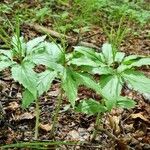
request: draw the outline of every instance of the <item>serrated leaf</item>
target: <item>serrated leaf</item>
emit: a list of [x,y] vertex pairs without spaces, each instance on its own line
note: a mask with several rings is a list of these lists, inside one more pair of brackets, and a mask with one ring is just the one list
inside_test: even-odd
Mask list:
[[28,90],[27,89],[23,92],[22,105],[23,108],[28,108],[31,103],[35,100],[35,98],[32,93]]
[[107,110],[105,106],[102,105],[98,102],[92,99],[87,99],[89,100],[82,100],[79,104],[76,109],[77,112],[86,113],[84,114],[92,115],[97,113],[104,112]]
[[111,95],[109,95],[109,93],[105,93],[107,94],[108,94],[108,95],[107,99],[103,99],[105,100],[105,104],[108,110],[111,111],[112,108],[116,106],[117,101],[117,97],[111,97]]
[[70,61],[70,63],[78,66],[87,66],[98,67],[99,65],[99,64],[93,61],[87,57],[85,56],[83,56],[79,58],[75,58]]
[[103,92],[106,93],[107,93],[113,97],[116,97],[120,95],[121,93],[122,86],[122,82],[120,78],[116,75],[105,75],[101,77],[100,84]]
[[129,66],[133,67],[134,66],[139,67],[145,65],[150,65],[150,58],[142,58],[134,62]]
[[35,100],[35,98],[31,92],[30,93],[27,89],[23,92],[22,99],[22,107],[24,108],[28,108],[31,103]]
[[78,88],[76,81],[73,76],[72,74],[74,73],[70,70],[68,68],[66,71],[66,75],[64,76],[66,76],[63,81],[63,88],[65,92],[67,97],[68,97],[68,99],[74,109],[76,98],[77,100],[77,86]]
[[117,98],[117,106],[128,109],[133,108],[135,107],[136,103],[135,101],[126,97],[121,97],[121,96]]
[[48,43],[50,42],[45,42],[45,46],[46,50],[55,61],[60,61],[63,57],[63,48],[58,44],[53,43],[55,42]]
[[125,53],[121,52],[117,52],[115,56],[115,62],[120,62],[118,63],[122,62],[125,56]]
[[0,54],[2,54],[6,56],[10,59],[12,60],[12,54],[10,50],[1,50],[0,48]]
[[73,74],[74,76],[74,77],[80,85],[85,85],[85,86],[94,90],[99,93],[101,93],[101,88],[98,83],[97,83],[89,76],[84,74],[78,73],[77,72]]
[[7,68],[13,64],[10,60],[2,60],[4,61],[0,61],[0,71],[1,71]]
[[39,37],[32,39],[34,40],[29,40],[31,41],[27,42],[26,47],[27,45],[27,54],[31,53],[35,48],[36,47],[42,42],[45,40],[46,36],[47,35]]
[[121,72],[125,70],[129,69],[133,67],[140,67],[144,65],[150,65],[150,58],[140,58],[140,55],[139,57],[136,55],[130,55],[132,56],[131,59],[132,60],[124,61],[117,69],[118,72]]
[[89,58],[95,58],[95,51],[93,49],[81,46],[76,46],[75,45],[74,50],[84,55]]
[[123,64],[127,64],[128,65],[132,63],[132,62],[137,60],[143,57],[144,56],[136,55],[128,55],[130,56],[126,56],[123,61]]
[[103,43],[102,50],[103,55],[105,58],[105,60],[108,65],[110,65],[113,61],[113,52],[111,44],[105,43],[104,45]]
[[34,72],[32,68],[33,66],[33,64],[26,62],[25,62],[21,64],[17,64],[15,65],[11,68],[12,76],[13,77],[15,81],[17,81],[21,84],[32,93],[35,98],[37,97],[37,76],[35,72]]
[[38,65],[42,64],[43,65],[47,66],[51,63],[49,62],[54,62],[56,64],[54,61],[54,60],[49,54],[45,53],[36,53],[38,54],[34,54],[28,58],[28,59]]
[[113,72],[113,69],[107,66],[103,67],[92,68],[91,73],[93,74],[97,74],[101,75],[106,74],[113,74],[114,70]]
[[39,96],[43,94],[43,93],[48,91],[50,87],[52,82],[55,78],[57,74],[55,71],[54,71],[47,70],[39,74],[38,75],[38,85],[37,86],[38,90],[38,94]]
[[145,75],[140,72],[131,70],[129,70],[125,71],[122,75],[122,76],[126,82],[130,84],[134,90],[136,90],[142,93],[150,93],[150,79],[145,76]]
[[33,54],[33,55],[28,57],[27,60],[29,60],[37,65],[41,65],[40,64],[44,65],[49,68],[53,69],[59,72],[63,72],[63,68],[64,69],[62,65],[57,63],[56,61],[55,63],[55,61],[49,54],[45,53],[36,53],[38,54]]

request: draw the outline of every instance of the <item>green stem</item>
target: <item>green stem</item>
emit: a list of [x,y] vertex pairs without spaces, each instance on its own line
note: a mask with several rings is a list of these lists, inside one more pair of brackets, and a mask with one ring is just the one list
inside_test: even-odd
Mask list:
[[57,122],[58,122],[58,117],[61,105],[62,101],[63,91],[61,88],[60,93],[60,95],[58,97],[58,101],[55,112],[54,113],[53,123],[51,131],[51,137],[54,138],[54,134]]
[[95,129],[94,129],[91,141],[94,141],[97,135],[98,131],[97,130],[98,125],[99,127],[100,121],[101,113],[98,113],[96,119],[95,125]]
[[35,130],[35,137],[34,135],[35,139],[36,141],[38,139],[39,129],[38,131],[39,125],[39,121],[40,113],[39,102],[37,98],[36,103],[36,117]]

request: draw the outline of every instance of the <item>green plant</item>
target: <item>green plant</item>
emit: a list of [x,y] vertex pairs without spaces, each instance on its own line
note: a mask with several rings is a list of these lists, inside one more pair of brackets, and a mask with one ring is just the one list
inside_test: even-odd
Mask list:
[[[100,123],[99,119],[103,113],[110,110],[114,107],[131,108],[135,106],[135,102],[132,100],[126,97],[122,97],[121,94],[122,89],[125,84],[140,92],[141,93],[150,93],[150,79],[145,76],[145,75],[138,71],[135,71],[136,67],[139,67],[145,65],[150,65],[150,57],[148,57],[136,55],[125,56],[125,53],[116,51],[116,48],[114,51],[109,43],[105,43],[102,48],[102,52],[96,52],[93,50],[88,48],[82,47],[75,47],[74,57],[73,58],[70,62],[71,64],[76,65],[83,71],[95,75],[99,75],[100,82],[99,83],[103,93],[107,94],[115,98],[109,99],[102,99],[101,101],[97,101],[92,99],[86,100],[82,100],[76,108],[76,111],[84,113],[91,115],[97,114],[96,124],[96,128]],[[95,139],[97,133],[98,132],[94,131],[92,140],[93,139]]]
[[56,73],[56,74],[51,77],[49,76],[43,76],[44,80],[41,80],[43,84],[42,83],[43,86],[39,89],[43,92],[49,89],[50,86],[49,85],[47,81],[53,77],[53,81],[55,78],[59,79],[60,85],[60,91],[56,108],[54,115],[53,122],[53,124],[51,132],[51,136],[55,135],[54,134],[55,128],[57,121],[58,115],[63,98],[63,92],[66,95],[73,108],[75,108],[76,100],[77,99],[78,87],[81,85],[85,85],[85,86],[94,90],[98,93],[105,97],[105,94],[101,92],[101,88],[94,80],[90,75],[82,73],[82,71],[78,70],[78,66],[75,67],[73,64],[73,67],[70,63],[71,58],[72,60],[72,53],[67,54],[65,51],[66,50],[59,45],[53,42],[49,43],[50,42],[44,42],[44,45],[45,49],[49,55],[44,55],[44,53],[38,54],[33,56],[31,59],[35,64],[40,65],[45,65],[47,69],[43,72],[40,74],[45,74],[45,72],[49,72],[51,73],[52,71]]
[[[104,93],[108,93],[112,96],[116,97],[121,95],[122,86],[126,83],[128,87],[130,85],[135,90],[145,93],[149,93],[150,91],[150,79],[148,78],[140,72],[139,71],[135,71],[136,67],[139,67],[145,65],[150,65],[150,58],[145,56],[135,55],[133,55],[125,56],[125,53],[116,51],[116,48],[114,51],[110,44],[106,43],[107,44],[104,44],[102,48],[102,52],[95,52],[92,50],[87,48],[81,47],[76,47],[75,49],[76,53],[75,51],[76,58],[72,59],[71,63],[80,66],[80,68],[92,74],[96,74],[100,75],[100,85]],[[117,104],[114,101],[113,105]]]
[[114,50],[115,49],[116,49],[120,47],[121,43],[127,35],[131,29],[126,25],[124,25],[124,23],[126,20],[126,16],[122,16],[119,21],[118,26],[119,27],[114,27],[117,25],[113,25],[110,27],[108,26],[103,23],[103,29],[108,38],[109,43],[111,43]]
[[[11,69],[11,74],[13,79],[23,85],[24,89],[25,89],[23,93],[22,106],[25,108],[29,106],[33,101],[34,100],[36,100],[36,119],[35,136],[37,139],[38,131],[39,114],[38,101],[38,97],[39,97],[41,93],[39,92],[38,91],[37,86],[38,78],[37,74],[33,69],[35,66],[34,62],[31,60],[31,56],[32,57],[38,53],[39,53],[44,50],[42,46],[39,45],[45,40],[46,36],[39,37],[29,41],[26,44],[23,37],[20,37],[20,32],[18,27],[17,34],[12,37],[12,41],[11,42],[12,46],[10,50],[0,50],[0,71],[4,70],[6,68],[10,67]],[[41,85],[41,83],[39,83],[39,88]]]

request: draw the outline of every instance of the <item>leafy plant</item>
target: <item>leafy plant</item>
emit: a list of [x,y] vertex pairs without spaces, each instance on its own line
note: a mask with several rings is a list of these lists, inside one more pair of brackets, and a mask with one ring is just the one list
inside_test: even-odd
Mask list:
[[[112,99],[108,98],[107,99],[103,98],[101,101],[97,101],[92,99],[87,100],[83,100],[77,105],[76,110],[76,111],[90,115],[97,114],[96,125],[97,127],[100,123],[100,119],[101,115],[110,110],[114,107],[120,107],[130,109],[128,108],[132,108],[135,106],[135,102],[132,100],[126,97],[122,97],[121,94],[122,89],[125,83],[128,87],[132,87],[133,89],[143,93],[150,93],[150,79],[146,77],[143,73],[140,72],[135,70],[138,67],[145,65],[150,65],[150,57],[141,56],[135,55],[125,56],[125,53],[116,51],[117,50],[112,48],[111,44],[105,43],[102,47],[102,52],[95,52],[94,50],[87,48],[79,46],[75,47],[75,50],[73,58],[70,62],[73,65],[77,65],[83,72],[87,72],[93,75],[99,75],[100,82],[99,83],[100,88],[102,89],[101,92],[106,94],[113,98]],[[95,139],[97,133],[95,129],[93,134],[93,138],[91,139]]]
[[[104,93],[107,93],[114,97],[117,97],[121,95],[121,90],[126,82],[127,86],[132,86],[133,89],[144,93],[149,93],[150,91],[149,87],[150,83],[150,79],[148,78],[140,72],[139,71],[135,71],[136,67],[139,67],[145,65],[150,65],[150,58],[148,57],[135,55],[125,56],[125,53],[116,51],[113,50],[111,45],[107,43],[105,44],[104,44],[102,48],[102,52],[94,52],[93,50],[83,47],[77,47],[75,48],[75,52],[76,58],[72,59],[71,63],[80,66],[80,68],[87,72],[91,74],[95,74],[100,75],[100,85]],[[111,104],[110,103],[106,101],[107,105]],[[113,107],[116,103],[112,103]],[[123,103],[118,104],[122,105],[124,108]],[[116,102],[118,103],[118,99]]]
[[[23,95],[22,104],[24,108],[28,107],[35,99],[36,101],[36,124],[37,124],[38,124],[39,113],[38,104],[38,100],[37,100],[41,93],[38,91],[37,86],[38,78],[37,73],[32,69],[35,67],[35,63],[30,58],[37,54],[38,54],[42,51],[44,51],[44,49],[41,45],[44,40],[46,37],[47,36],[38,37],[26,43],[25,42],[24,38],[19,36],[20,31],[18,30],[16,35],[13,36],[11,42],[12,46],[10,50],[0,50],[0,71],[4,70],[6,68],[11,68],[11,74],[13,79],[23,85],[24,89]],[[38,127],[36,126],[35,137],[37,138],[38,131]],[[40,88],[40,83],[39,86]]]
[[[40,74],[46,74],[50,71],[54,73],[55,75],[44,77],[44,80],[41,80],[42,86],[43,87],[39,88],[39,91],[42,91],[42,93],[50,88],[50,84],[46,82],[51,79],[51,83],[55,78],[59,79],[60,85],[60,93],[58,97],[58,100],[54,117],[53,122],[53,127],[51,131],[51,134],[53,137],[55,126],[57,122],[58,115],[62,101],[63,97],[63,93],[67,96],[68,100],[71,104],[74,109],[75,107],[76,102],[77,98],[78,88],[80,85],[83,85],[96,91],[97,93],[102,94],[103,97],[105,97],[105,94],[101,92],[101,88],[94,80],[90,75],[82,73],[82,71],[78,71],[78,66],[75,67],[70,64],[70,59],[72,58],[72,54],[70,53],[68,54],[66,53],[64,48],[63,48],[59,45],[53,42],[49,43],[50,42],[44,42],[44,45],[45,49],[49,55],[44,55],[44,53],[38,54],[33,56],[31,59],[35,64],[40,65],[40,64],[45,65],[47,69],[43,72]],[[39,80],[41,78],[40,76]]]

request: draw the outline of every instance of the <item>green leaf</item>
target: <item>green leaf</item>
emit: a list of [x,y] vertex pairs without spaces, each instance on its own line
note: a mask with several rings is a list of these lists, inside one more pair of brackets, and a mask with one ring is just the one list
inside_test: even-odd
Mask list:
[[46,51],[47,51],[54,60],[58,62],[59,60],[60,62],[63,57],[63,51],[64,51],[62,47],[58,44],[53,43],[55,42],[48,43],[50,42],[45,42]]
[[122,84],[121,78],[120,78],[116,75],[105,75],[101,77],[100,84],[102,89],[104,93],[107,93],[113,97],[116,97],[120,95],[121,94]]
[[102,52],[104,57],[107,64],[110,65],[112,62],[113,64],[113,52],[111,44],[106,43],[104,44],[103,44],[102,48]]
[[66,69],[66,73],[65,77],[63,81],[63,88],[66,94],[66,96],[67,96],[69,101],[73,107],[74,109],[76,98],[77,100],[77,86],[78,88],[76,81],[73,76],[74,73],[70,70],[68,69]]
[[99,64],[93,61],[87,57],[85,56],[83,56],[79,58],[75,58],[70,61],[70,63],[78,66],[87,66],[98,67],[99,65]]
[[29,41],[29,43],[28,41],[26,45],[27,47],[27,54],[31,53],[39,44],[45,40],[46,36],[40,36],[42,37],[33,38],[35,39]]
[[117,106],[128,109],[133,108],[135,107],[136,103],[135,101],[126,97],[121,97],[121,96],[117,98]]
[[103,67],[92,68],[91,73],[93,74],[97,74],[101,75],[106,74],[113,74],[114,70],[113,72],[113,69],[107,66]]
[[26,44],[24,41],[24,38],[23,37],[19,37],[16,35],[15,34],[12,38],[11,44],[12,42],[13,47],[12,52],[13,50],[13,55],[15,56],[19,54],[20,55],[21,53],[21,56],[25,56]]
[[56,64],[54,61],[54,60],[49,54],[45,53],[36,53],[38,54],[34,54],[28,57],[28,61],[29,60],[33,62],[38,65],[42,64],[43,65],[47,66],[51,63],[49,62],[52,62]]
[[32,68],[33,66],[33,64],[26,62],[21,63],[23,64],[17,64],[13,66],[12,66],[11,70],[12,74],[12,78],[13,77],[15,81],[17,81],[21,84],[32,93],[35,98],[37,97],[37,76],[35,72],[34,72]]
[[74,77],[80,85],[85,85],[85,86],[94,90],[98,93],[103,94],[101,92],[101,88],[98,83],[97,83],[89,76],[85,74],[77,73],[77,72],[73,74],[74,76]]
[[128,55],[130,56],[126,56],[123,61],[123,64],[129,65],[134,61],[138,60],[144,56],[136,55]]
[[96,59],[94,58],[98,59],[97,58],[95,51],[93,49],[81,46],[75,46],[74,49],[75,51],[80,53],[89,58],[91,58]]
[[37,65],[41,65],[40,64],[44,65],[49,68],[53,69],[58,72],[63,72],[64,67],[60,64],[59,64],[56,62],[55,61],[52,57],[52,56],[49,55],[51,54],[43,53],[36,53],[38,54],[34,54],[28,57],[27,60],[29,60]]
[[54,71],[47,70],[43,72],[38,74],[38,85],[37,86],[38,90],[38,94],[39,96],[43,94],[43,92],[47,92],[49,89],[53,80],[54,80],[57,75],[58,74]]
[[121,52],[117,52],[115,56],[115,62],[120,62],[118,63],[122,62],[125,56],[125,53]]
[[133,67],[134,66],[139,67],[145,65],[150,65],[150,58],[142,58],[134,62],[129,66]]
[[105,103],[106,106],[109,111],[111,111],[112,108],[116,106],[117,101],[117,97],[111,97],[111,94],[110,96],[109,93],[105,93],[105,94],[109,94],[108,95],[107,100],[106,98],[104,99]]
[[0,48],[0,54],[2,54],[6,56],[10,59],[12,60],[12,52],[9,50],[1,50]]
[[35,98],[32,93],[28,90],[26,89],[23,93],[22,106],[24,108],[28,108],[31,103],[35,100]]
[[[134,59],[129,61],[123,62],[117,69],[118,72],[121,72],[125,70],[129,69],[133,67],[140,67],[144,65],[150,65],[150,58],[143,58],[137,57],[137,59]],[[136,54],[135,57],[136,58]]]
[[98,102],[92,99],[87,99],[89,100],[82,100],[79,104],[76,109],[77,112],[86,113],[84,114],[92,115],[97,113],[104,112],[107,110],[105,106],[104,106]]
[[131,85],[133,89],[138,91],[142,93],[150,93],[150,79],[145,76],[145,75],[140,72],[131,70],[129,70],[125,71],[122,75],[122,76],[127,83]]
[[10,60],[2,60],[4,61],[0,61],[0,71],[1,71],[7,68],[13,64]]

